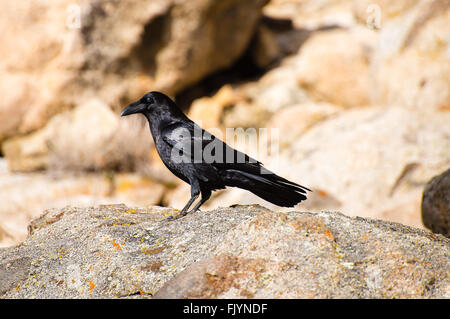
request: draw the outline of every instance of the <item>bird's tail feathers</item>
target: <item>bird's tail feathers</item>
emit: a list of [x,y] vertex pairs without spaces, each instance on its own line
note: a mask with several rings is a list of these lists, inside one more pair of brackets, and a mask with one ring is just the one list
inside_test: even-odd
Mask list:
[[258,174],[233,169],[227,171],[226,185],[230,186],[239,187],[247,190],[267,201],[279,206],[286,207],[292,207],[299,203],[307,198],[306,194],[310,189],[290,181],[267,170],[264,171]]

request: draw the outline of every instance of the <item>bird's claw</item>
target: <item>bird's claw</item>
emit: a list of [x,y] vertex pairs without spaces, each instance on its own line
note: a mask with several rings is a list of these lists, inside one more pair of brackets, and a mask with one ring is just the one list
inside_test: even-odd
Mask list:
[[186,213],[182,212],[177,215],[175,216],[170,216],[165,220],[169,221],[173,221],[181,218],[185,216],[186,215],[188,214]]
[[169,221],[173,221],[181,218],[191,213],[198,211],[202,212],[200,211],[202,210],[197,209],[197,210],[194,211],[194,210],[183,212],[183,211],[178,214],[178,215],[174,216],[170,216],[165,220]]

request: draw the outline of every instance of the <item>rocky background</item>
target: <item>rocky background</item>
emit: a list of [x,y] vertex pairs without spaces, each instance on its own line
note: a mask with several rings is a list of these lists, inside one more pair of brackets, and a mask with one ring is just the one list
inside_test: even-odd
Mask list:
[[[17,1],[1,0],[0,29],[3,33],[0,48],[0,145],[0,246],[12,246],[26,239],[28,223],[48,208],[119,203],[140,207],[154,205],[181,208],[189,197],[189,188],[170,174],[162,165],[153,147],[147,124],[137,116],[121,119],[118,114],[123,107],[149,90],[161,90],[172,96],[193,120],[201,121],[204,128],[224,132],[227,127],[279,129],[279,137],[270,142],[279,149],[277,154],[258,154],[239,146],[281,175],[315,190],[310,199],[297,207],[303,211],[339,211],[348,216],[371,217],[424,228],[421,217],[422,193],[427,182],[450,167],[450,0],[354,0],[247,0],[131,0],[125,1],[105,0]],[[230,189],[216,193],[204,208],[211,209],[237,204],[260,204],[275,210],[281,210],[245,191]],[[447,217],[443,218],[448,225],[449,206],[440,205]]]

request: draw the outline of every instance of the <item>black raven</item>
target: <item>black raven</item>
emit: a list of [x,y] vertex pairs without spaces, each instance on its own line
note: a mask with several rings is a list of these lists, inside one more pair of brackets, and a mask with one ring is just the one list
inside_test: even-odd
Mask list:
[[191,185],[191,198],[176,218],[186,215],[190,206],[201,193],[201,199],[190,212],[194,212],[209,199],[213,190],[222,189],[228,186],[241,188],[249,191],[269,202],[279,206],[292,207],[306,199],[306,192],[311,190],[277,175],[263,167],[261,163],[245,154],[234,149],[199,126],[188,118],[169,97],[159,92],[154,91],[146,94],[139,100],[129,105],[122,111],[121,116],[138,113],[142,113],[147,118],[157,151],[166,167],[176,176]]

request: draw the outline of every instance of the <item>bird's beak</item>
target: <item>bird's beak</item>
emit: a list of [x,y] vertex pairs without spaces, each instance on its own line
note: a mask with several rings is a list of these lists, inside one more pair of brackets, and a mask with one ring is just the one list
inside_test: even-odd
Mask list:
[[131,114],[140,113],[144,111],[146,106],[138,101],[130,104],[122,111],[121,116],[126,116]]

